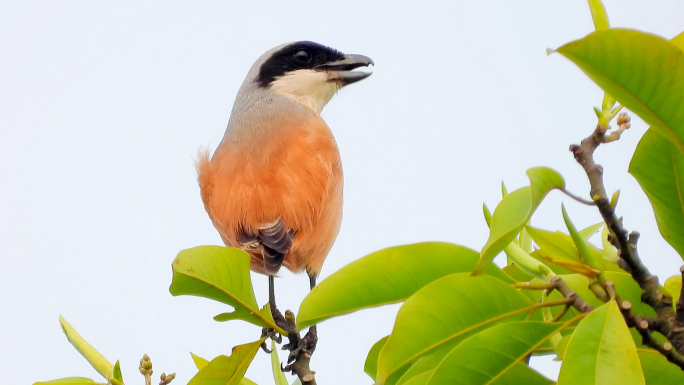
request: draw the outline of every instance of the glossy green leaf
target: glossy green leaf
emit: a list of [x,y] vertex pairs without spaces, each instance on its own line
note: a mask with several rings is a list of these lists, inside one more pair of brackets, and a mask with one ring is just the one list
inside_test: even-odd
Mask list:
[[588,1],[592,16],[596,31],[597,30],[606,29],[610,27],[608,17],[604,6],[601,0],[590,0]]
[[173,279],[169,289],[172,295],[191,295],[209,298],[229,305],[235,308],[233,319],[241,319],[265,327],[270,327],[285,335],[288,334],[276,325],[269,312],[261,312],[255,298],[250,277],[250,256],[240,249],[215,246],[201,246],[181,251],[173,262]]
[[510,322],[524,319],[530,303],[525,296],[505,282],[490,276],[469,276],[467,272],[447,276],[428,285],[409,298],[399,310],[392,333],[378,358],[376,383],[382,384],[389,376],[415,361],[422,356],[451,343],[457,343],[473,333],[501,322]]
[[113,378],[113,374],[114,366],[101,354],[79,335],[73,327],[60,315],[59,320],[61,327],[67,338],[74,347],[93,367],[96,371],[102,375],[105,379],[109,380]]
[[664,283],[664,287],[667,292],[673,299],[673,304],[677,303],[680,297],[682,285],[682,275],[676,275],[668,278]]
[[380,352],[390,336],[386,336],[381,339],[374,344],[371,348],[367,356],[364,366],[364,372],[369,375],[371,379],[375,380],[377,372],[377,360]]
[[[514,368],[516,364],[546,340],[550,338],[561,330],[566,324],[538,322],[514,322],[495,326],[471,336],[453,349],[442,361],[427,381],[427,385],[445,384],[462,385],[493,384],[498,379],[505,376]],[[519,383],[529,383],[519,379]]]
[[91,379],[79,377],[71,377],[67,378],[63,378],[49,381],[39,382],[34,383],[33,385],[46,385],[51,384],[70,385],[99,384],[105,385],[104,384],[95,382]]
[[421,384],[425,384],[434,371],[444,358],[457,345],[459,341],[455,341],[454,343],[449,343],[438,349],[420,358],[412,364],[396,383],[396,385],[418,384],[417,380]]
[[237,346],[233,348],[231,356],[226,356],[222,355],[215,358],[200,370],[190,381],[187,385],[235,385],[242,384],[245,373],[257,352],[259,351],[261,345],[267,338],[267,336],[257,341],[247,344]]
[[551,190],[557,188],[564,188],[565,184],[562,176],[552,169],[543,167],[530,168],[527,172],[531,185],[521,188],[510,193],[498,204],[492,216],[489,239],[481,251],[479,260],[473,274],[480,274],[504,248],[510,244],[529,221],[532,215],[547,193]]
[[615,301],[611,301],[591,312],[579,323],[568,345],[559,376],[558,385],[612,385],[645,385],[644,375],[642,370],[634,341]]
[[578,231],[570,219],[564,205],[562,205],[562,214],[566,225],[573,241],[582,260],[591,267],[600,271],[602,267],[599,262],[594,256],[587,242]]
[[289,385],[286,377],[284,373],[281,369],[281,364],[278,356],[276,343],[271,339],[271,361],[272,371],[274,379],[276,385]]
[[[329,318],[368,308],[405,301],[410,296],[427,284],[449,274],[472,271],[478,260],[478,253],[465,247],[447,243],[429,242],[388,248],[371,254],[347,265],[324,280],[308,294],[301,304],[297,318],[297,323],[300,330]],[[494,265],[487,269],[487,273],[503,280],[514,281]]]
[[684,204],[684,153],[669,140],[651,127],[641,139],[630,164],[629,171],[637,180],[647,195],[653,207],[658,227],[663,238],[684,258]]
[[209,362],[209,361],[190,352],[192,359],[198,370],[202,370]]
[[559,47],[557,51],[579,66],[594,82],[653,127],[659,130],[679,148],[684,150],[684,98],[679,98],[684,92],[684,59],[681,49],[671,42],[657,36],[632,30],[616,29],[598,30],[584,38]]
[[676,365],[671,363],[661,354],[653,350],[638,349],[638,353],[645,379],[647,385],[665,385],[684,384],[684,372]]

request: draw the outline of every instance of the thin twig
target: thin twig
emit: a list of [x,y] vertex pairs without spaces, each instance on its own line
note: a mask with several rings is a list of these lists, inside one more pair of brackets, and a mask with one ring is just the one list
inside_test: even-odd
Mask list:
[[585,199],[579,196],[574,194],[567,190],[563,188],[559,190],[561,191],[571,198],[577,201],[586,205],[595,206],[596,204],[594,201]]

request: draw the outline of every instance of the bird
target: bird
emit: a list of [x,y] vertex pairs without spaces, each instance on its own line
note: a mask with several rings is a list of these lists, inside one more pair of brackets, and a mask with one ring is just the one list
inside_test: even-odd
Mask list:
[[279,45],[260,56],[252,66],[237,94],[224,136],[211,157],[208,150],[201,151],[197,162],[198,180],[205,209],[226,246],[242,249],[250,255],[250,270],[269,276],[269,301],[272,312],[276,311],[273,280],[282,266],[296,273],[305,271],[309,277],[310,289],[315,287],[316,279],[340,229],[343,203],[343,174],[339,150],[332,132],[321,116],[322,109],[340,89],[370,76],[372,72],[354,70],[376,64],[367,56],[343,53],[335,49],[310,41],[298,41]]

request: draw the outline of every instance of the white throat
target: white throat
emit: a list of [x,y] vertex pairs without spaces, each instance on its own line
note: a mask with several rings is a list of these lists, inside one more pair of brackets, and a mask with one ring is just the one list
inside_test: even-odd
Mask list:
[[270,89],[283,96],[293,99],[299,103],[319,114],[328,102],[341,87],[336,81],[328,81],[328,75],[325,71],[307,70],[296,70],[280,77],[271,83]]

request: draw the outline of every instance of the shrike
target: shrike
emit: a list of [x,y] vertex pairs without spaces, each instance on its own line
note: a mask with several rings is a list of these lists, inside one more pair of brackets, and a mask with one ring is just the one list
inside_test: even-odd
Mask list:
[[251,255],[251,270],[269,276],[271,310],[276,311],[273,290],[273,277],[283,265],[293,272],[307,271],[312,288],[339,231],[342,215],[343,176],[339,151],[332,133],[320,114],[333,95],[343,87],[368,77],[372,73],[353,70],[375,64],[370,58],[360,55],[346,55],[334,49],[313,42],[301,41],[275,47],[264,54],[252,65],[237,95],[224,137],[210,159],[208,152],[201,153],[198,162],[198,179],[205,208],[226,245],[243,249]]

